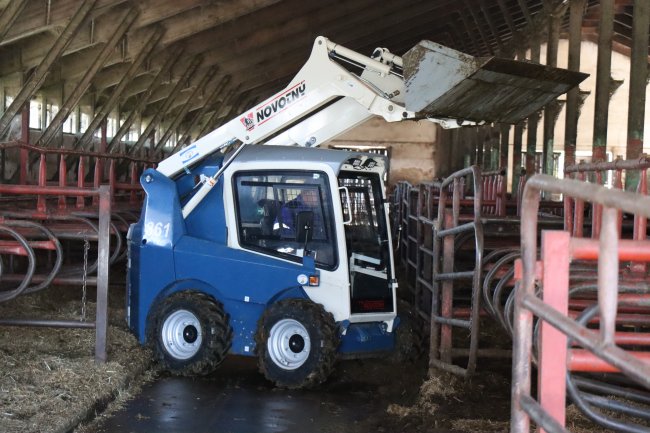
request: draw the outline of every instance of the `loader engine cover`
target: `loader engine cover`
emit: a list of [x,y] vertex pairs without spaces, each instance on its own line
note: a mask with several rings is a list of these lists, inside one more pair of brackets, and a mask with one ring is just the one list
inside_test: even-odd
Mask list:
[[544,106],[583,81],[588,74],[521,61],[494,57],[475,57],[429,41],[422,41],[404,54],[405,101],[407,109],[432,117],[443,117],[467,120],[477,122],[492,122],[515,123],[529,116]]

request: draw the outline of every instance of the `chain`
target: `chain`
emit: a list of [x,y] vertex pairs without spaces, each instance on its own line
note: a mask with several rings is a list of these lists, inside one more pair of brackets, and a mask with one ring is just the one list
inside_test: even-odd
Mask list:
[[88,253],[90,246],[88,239],[84,239],[84,251],[83,264],[82,287],[82,296],[81,317],[81,321],[85,321],[86,317],[87,292],[87,279],[88,257]]

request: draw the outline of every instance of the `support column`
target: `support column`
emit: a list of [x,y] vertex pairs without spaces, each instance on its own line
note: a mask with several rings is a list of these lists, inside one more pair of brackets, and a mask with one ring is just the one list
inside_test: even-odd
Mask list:
[[[555,124],[561,108],[556,99],[545,106],[544,111],[543,140],[543,174],[554,175],[553,170],[554,166],[553,161]],[[566,11],[566,6],[561,6],[553,10],[549,4],[548,23],[548,30],[546,66],[557,67],[557,62],[561,20]]]
[[521,162],[522,152],[523,134],[525,127],[525,123],[522,121],[514,125],[513,150],[512,179],[512,186],[511,190],[514,196],[517,191],[518,186],[521,175]]
[[[577,133],[579,113],[579,86],[575,86],[567,94],[565,132],[565,141],[564,145],[565,155],[565,166],[574,165],[576,162],[575,156],[577,141]],[[569,39],[568,58],[568,69],[572,71],[580,71],[582,21],[584,10],[586,0],[571,0],[570,9]]]
[[[106,153],[107,143],[107,122],[106,120],[101,123],[100,136],[99,153]],[[94,177],[99,179],[99,183],[100,185],[104,177],[104,162],[102,158],[97,158],[97,163],[95,167],[96,172]]]
[[[634,4],[633,27],[633,34],[630,73],[630,86],[628,106],[627,143],[626,159],[637,159],[642,155],[643,151],[646,90],[648,79],[648,59],[647,55],[650,20],[650,3],[646,0],[635,0]],[[627,171],[626,176],[626,189],[634,192],[639,180],[639,171]]]
[[483,143],[481,131],[482,127],[477,127],[474,136],[475,148],[476,148],[474,164],[480,166],[484,170],[483,163]]
[[491,146],[490,161],[490,170],[496,170],[499,168],[500,160],[500,135],[498,127],[495,124],[492,128],[490,139]]
[[[531,176],[536,173],[535,168],[535,156],[537,144],[537,131],[540,118],[540,112],[536,112],[527,119],[528,132],[527,136],[526,159],[526,171],[528,176]],[[534,35],[531,44],[531,62],[540,64],[540,35]]]
[[[504,169],[507,171],[509,158],[509,145],[510,125],[506,124],[501,124],[499,130],[500,128],[500,137],[499,160],[498,169]],[[513,175],[508,172],[507,173],[507,176],[511,177]]]
[[[514,125],[513,144],[513,162],[511,172],[512,179],[511,190],[514,197],[518,191],[519,180],[521,176],[521,167],[522,153],[523,135],[525,127],[525,121],[520,121]],[[516,54],[517,60],[524,61],[525,59],[525,50],[524,46],[520,45],[516,49]]]
[[[29,124],[30,112],[30,100],[24,104],[21,115],[21,142],[24,143],[29,144],[30,136]],[[21,185],[26,185],[27,181],[27,168],[29,160],[28,156],[29,156],[27,149],[22,149],[21,147],[20,152],[19,183]]]
[[598,48],[596,87],[592,156],[592,162],[602,161],[606,161],[607,128],[609,103],[611,86],[611,58],[613,31],[614,9],[614,0],[600,0],[600,18]]

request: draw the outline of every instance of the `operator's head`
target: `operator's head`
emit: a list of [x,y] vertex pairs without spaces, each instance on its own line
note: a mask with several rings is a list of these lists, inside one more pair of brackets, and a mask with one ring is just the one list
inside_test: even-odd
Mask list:
[[316,189],[312,188],[307,188],[303,190],[302,190],[301,194],[303,201],[304,202],[311,205],[316,205],[318,202],[318,194]]

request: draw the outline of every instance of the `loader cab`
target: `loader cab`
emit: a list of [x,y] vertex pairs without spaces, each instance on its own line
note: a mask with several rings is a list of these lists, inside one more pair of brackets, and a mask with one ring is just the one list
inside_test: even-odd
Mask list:
[[276,146],[254,146],[242,153],[225,176],[229,184],[225,188],[232,191],[232,210],[229,226],[229,246],[303,265],[306,256],[312,257],[321,279],[317,287],[303,286],[309,298],[323,305],[339,321],[354,323],[385,322],[390,330],[395,316],[395,281],[383,179],[385,163],[381,156],[340,151]]

